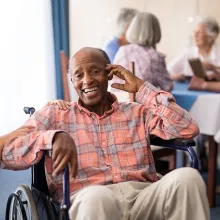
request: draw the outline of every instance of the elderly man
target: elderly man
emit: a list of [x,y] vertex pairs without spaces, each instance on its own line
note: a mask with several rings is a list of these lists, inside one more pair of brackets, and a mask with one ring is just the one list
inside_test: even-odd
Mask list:
[[[166,92],[159,90],[147,82],[141,80],[119,65],[108,65],[109,60],[104,51],[94,48],[83,48],[74,54],[70,61],[70,72],[73,85],[79,96],[78,102],[72,102],[70,108],[62,110],[56,105],[47,105],[27,121],[26,125],[35,126],[35,131],[24,137],[20,137],[8,144],[3,151],[3,162],[10,168],[28,168],[32,164],[37,162],[44,150],[52,149],[52,161],[48,159],[45,164],[52,167],[47,167],[47,176],[50,192],[55,198],[60,199],[62,188],[60,184],[60,178],[52,178],[52,176],[59,175],[67,164],[70,164],[72,177],[70,181],[71,205],[69,212],[71,219],[78,220],[86,219],[90,220],[151,219],[170,219],[191,220],[198,219],[202,220],[209,219],[209,209],[206,194],[205,184],[197,171],[191,168],[183,168],[169,173],[159,181],[157,177],[148,136],[153,135],[166,139],[179,138],[192,138],[198,134],[198,127],[189,114],[175,103],[173,96]],[[129,92],[137,92],[137,103],[119,103],[114,95],[107,92],[108,80],[112,79],[114,74],[125,80],[124,84],[112,84],[113,87]]]
[[129,26],[132,20],[138,12],[138,10],[129,8],[121,8],[117,19],[117,31],[116,36],[109,40],[104,44],[103,49],[107,54],[109,56],[111,63],[113,62],[115,55],[120,47],[120,46],[128,44],[128,42],[126,38],[126,33]]

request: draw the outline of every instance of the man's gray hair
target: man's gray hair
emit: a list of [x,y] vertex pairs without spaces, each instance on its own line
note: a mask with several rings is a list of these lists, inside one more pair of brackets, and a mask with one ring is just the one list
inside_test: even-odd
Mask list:
[[205,18],[204,18],[197,22],[199,23],[196,24],[204,24],[206,28],[207,32],[208,35],[211,36],[217,37],[219,33],[219,25],[216,19],[212,17],[207,17]]
[[137,14],[135,18],[132,21],[129,28],[128,29],[126,35],[128,42],[144,46],[151,46],[155,47],[158,42],[159,44],[159,42],[161,38],[161,31],[159,22],[156,16],[150,13],[146,12],[142,12],[138,14]]
[[121,8],[119,14],[117,18],[117,27],[116,36],[119,37],[120,37],[126,34],[127,29],[130,24],[132,20],[136,15],[139,11],[135,9],[129,8]]

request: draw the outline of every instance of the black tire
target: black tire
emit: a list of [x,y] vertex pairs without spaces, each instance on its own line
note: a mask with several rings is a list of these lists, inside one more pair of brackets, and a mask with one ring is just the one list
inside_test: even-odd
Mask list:
[[23,185],[21,185],[16,189],[15,193],[12,193],[9,197],[7,204],[6,211],[6,215],[5,219],[8,220],[39,220],[37,211],[34,199],[33,198],[31,190],[27,186]]

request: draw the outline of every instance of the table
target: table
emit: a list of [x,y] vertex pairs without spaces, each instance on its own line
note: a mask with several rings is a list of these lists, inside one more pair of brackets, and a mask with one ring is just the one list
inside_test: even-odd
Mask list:
[[192,116],[197,122],[199,126],[201,135],[202,134],[208,135],[209,143],[209,147],[208,170],[208,182],[207,184],[208,196],[210,207],[215,207],[215,200],[216,192],[215,194],[216,184],[216,175],[217,155],[218,143],[220,143],[220,93],[202,92],[194,91],[190,91],[186,88],[188,87],[187,83],[175,83],[174,89],[173,89],[172,93],[176,99],[177,103],[184,108],[189,111]]

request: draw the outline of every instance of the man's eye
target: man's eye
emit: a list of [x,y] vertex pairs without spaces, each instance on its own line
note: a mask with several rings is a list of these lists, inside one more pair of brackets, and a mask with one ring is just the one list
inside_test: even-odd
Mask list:
[[80,79],[82,76],[82,74],[78,73],[80,74],[76,74],[75,77],[76,79]]
[[93,70],[92,73],[95,74],[99,73],[99,71],[97,70]]

